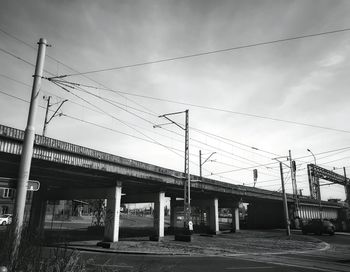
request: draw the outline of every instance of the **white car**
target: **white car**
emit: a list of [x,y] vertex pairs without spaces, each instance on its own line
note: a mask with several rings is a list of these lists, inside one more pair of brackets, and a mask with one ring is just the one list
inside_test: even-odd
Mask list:
[[1,215],[0,216],[0,225],[4,225],[2,226],[6,225],[11,224],[12,220],[12,214],[3,214]]

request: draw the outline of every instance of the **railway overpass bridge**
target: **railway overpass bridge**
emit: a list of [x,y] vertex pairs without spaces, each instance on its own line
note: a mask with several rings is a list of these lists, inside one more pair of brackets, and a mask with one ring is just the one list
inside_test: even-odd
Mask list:
[[[170,225],[174,226],[176,219],[175,208],[183,205],[181,201],[183,197],[184,179],[184,173],[134,160],[129,159],[46,137],[36,135],[35,139],[30,179],[40,181],[41,185],[40,190],[34,193],[31,211],[31,222],[39,228],[43,223],[47,200],[82,199],[107,199],[107,203],[104,235],[106,241],[118,241],[119,229],[120,207],[122,203],[137,203],[154,202],[154,226],[155,236],[159,238],[164,237],[164,213],[165,197],[171,197],[170,207],[171,213]],[[203,178],[202,181],[191,182],[191,206],[200,207],[206,214],[206,222],[213,233],[219,232],[219,208],[231,208],[233,216],[233,227],[239,231],[239,214],[238,207],[239,201],[250,203],[249,212],[249,224],[253,227],[283,227],[283,209],[281,193],[250,187],[222,182],[212,179]],[[24,136],[24,131],[14,128],[0,125],[0,177],[17,178],[18,169]],[[318,201],[305,198],[300,200],[300,206],[299,217],[311,218],[317,216]],[[324,217],[336,218],[340,208],[339,204],[322,201]],[[294,200],[292,195],[287,195],[290,214],[293,214]],[[199,180],[199,177],[192,175],[191,180]]]

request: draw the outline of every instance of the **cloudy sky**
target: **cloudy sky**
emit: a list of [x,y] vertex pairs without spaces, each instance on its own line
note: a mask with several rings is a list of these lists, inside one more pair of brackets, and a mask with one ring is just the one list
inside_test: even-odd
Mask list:
[[[42,86],[42,96],[52,96],[53,111],[62,100],[68,99],[60,112],[62,116],[53,118],[48,127],[47,136],[85,146],[117,155],[183,171],[184,132],[172,124],[153,129],[153,125],[168,123],[158,115],[189,109],[190,135],[190,170],[192,174],[199,174],[199,150],[203,150],[203,161],[213,152],[217,152],[203,166],[203,176],[231,183],[253,186],[253,169],[258,169],[257,187],[272,190],[280,190],[279,165],[271,158],[288,155],[289,149],[297,162],[297,184],[305,196],[309,194],[306,165],[315,161],[307,149],[314,153],[318,164],[328,169],[350,167],[349,85],[350,31],[346,31],[300,39],[215,53],[145,65],[126,67],[131,65],[192,55],[295,37],[350,28],[350,2],[345,0],[253,1],[211,1],[207,0],[145,1],[34,0],[28,1],[2,0],[0,4],[0,124],[24,129],[27,117],[29,101],[34,68],[26,62],[35,63],[37,42],[42,36],[53,46],[48,48],[45,64],[46,76],[71,75],[61,80],[97,87],[69,88],[71,93],[44,79]],[[322,198],[345,198],[344,187],[334,185],[322,187]],[[36,121],[36,132],[41,135],[44,121],[46,101],[42,98]],[[286,188],[291,191],[289,169],[285,167]],[[184,124],[185,114],[179,114],[172,117],[174,121]],[[72,75],[78,72],[86,73],[82,75]]]

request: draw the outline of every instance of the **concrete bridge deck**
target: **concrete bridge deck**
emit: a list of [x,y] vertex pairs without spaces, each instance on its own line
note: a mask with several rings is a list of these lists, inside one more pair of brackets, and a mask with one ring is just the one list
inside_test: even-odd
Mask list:
[[[30,179],[41,181],[41,195],[38,199],[70,199],[111,198],[118,202],[155,202],[160,208],[164,203],[164,197],[168,196],[176,202],[176,198],[183,198],[184,173],[150,164],[114,155],[46,137],[36,135],[35,139]],[[218,227],[216,220],[218,207],[236,208],[236,218],[238,214],[237,201],[260,203],[256,206],[266,203],[274,209],[269,213],[272,220],[282,209],[282,197],[281,193],[245,186],[226,183],[211,179],[203,178],[202,181],[191,182],[191,201],[197,205],[207,207],[208,211],[214,209],[214,213],[208,212],[215,219],[211,224],[215,231]],[[0,125],[0,177],[16,178],[18,169],[24,136],[24,131],[14,128]],[[316,206],[319,204],[314,200],[305,198],[300,201],[302,205]],[[324,201],[322,205],[331,209],[337,209],[341,208],[338,204]],[[113,202],[112,212],[119,208],[118,204]],[[288,201],[291,205],[294,201],[292,196],[288,194]],[[198,176],[191,175],[191,180],[199,180]]]

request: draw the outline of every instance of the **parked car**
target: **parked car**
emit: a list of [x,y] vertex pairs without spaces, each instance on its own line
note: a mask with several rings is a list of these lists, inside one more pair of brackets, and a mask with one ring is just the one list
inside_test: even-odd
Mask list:
[[334,235],[335,231],[335,226],[329,221],[328,220],[312,219],[312,220],[308,222],[302,226],[302,233],[304,234],[313,233],[318,235],[322,235],[324,233],[331,235]]
[[0,225],[6,225],[11,224],[12,220],[12,214],[3,214],[1,215],[0,216]]

